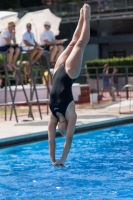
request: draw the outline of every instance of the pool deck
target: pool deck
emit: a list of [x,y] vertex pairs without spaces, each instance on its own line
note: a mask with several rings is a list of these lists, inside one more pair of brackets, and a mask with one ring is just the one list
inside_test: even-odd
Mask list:
[[[109,105],[105,107],[105,105],[92,107],[87,105],[77,105],[76,107],[76,111],[78,116],[76,126],[76,130],[75,132],[77,133],[82,131],[83,132],[91,130],[95,130],[101,128],[112,126],[116,124],[120,124],[129,123],[133,122],[133,116],[130,114],[119,114],[119,107],[111,106],[109,106],[113,104],[109,104]],[[0,122],[0,148],[10,145],[15,144],[31,141],[38,139],[43,139],[47,138],[47,128],[48,124],[49,116],[45,115],[41,121],[38,117],[33,121],[27,121],[23,122],[21,118],[18,124],[14,121],[8,121],[4,122],[4,121]],[[127,111],[128,107],[127,106],[123,107],[123,111]],[[59,136],[59,134],[57,131],[57,136]]]

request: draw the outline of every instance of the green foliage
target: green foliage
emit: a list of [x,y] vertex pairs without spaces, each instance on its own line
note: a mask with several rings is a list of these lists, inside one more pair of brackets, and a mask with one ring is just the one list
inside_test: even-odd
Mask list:
[[0,62],[2,62],[2,55],[0,53]]
[[[125,70],[122,66],[132,66],[130,67],[129,68],[129,72],[133,72],[133,55],[130,55],[132,56],[118,58],[116,57],[105,59],[98,59],[91,61],[86,61],[86,65],[88,68],[91,67],[102,67],[105,65],[103,64],[108,64],[109,66],[114,67],[121,66],[121,69],[120,67],[119,69],[119,73],[124,73],[125,71]],[[90,69],[88,70],[89,74],[94,74],[96,73],[96,69]],[[98,71],[98,73],[101,73],[102,72],[102,68],[99,68]]]
[[128,57],[124,58],[126,57],[119,58],[115,57],[106,59],[98,59],[91,61],[86,61],[86,65],[89,67],[93,67],[96,66],[94,67],[100,66],[104,66],[102,65],[107,64],[111,66],[127,66],[131,65],[129,66],[133,65],[133,55]]

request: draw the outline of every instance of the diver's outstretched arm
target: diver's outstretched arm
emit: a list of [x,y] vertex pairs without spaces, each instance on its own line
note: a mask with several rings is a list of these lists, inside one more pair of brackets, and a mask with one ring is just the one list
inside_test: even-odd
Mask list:
[[55,118],[51,113],[50,119],[48,125],[48,135],[49,145],[50,157],[53,164],[56,162],[55,155],[55,149],[56,145],[55,140],[56,128],[58,121],[59,120],[55,119]]

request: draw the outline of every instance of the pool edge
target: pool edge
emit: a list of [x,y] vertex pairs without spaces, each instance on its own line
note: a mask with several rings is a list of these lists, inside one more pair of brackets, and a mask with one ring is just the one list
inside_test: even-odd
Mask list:
[[[105,128],[116,125],[121,125],[131,123],[133,122],[133,117],[123,117],[121,118],[120,118],[109,120],[97,122],[89,123],[90,124],[81,125],[76,127],[75,134],[83,133],[89,131]],[[0,139],[0,148],[5,148],[9,146],[21,144],[29,142],[33,142],[39,140],[44,140],[48,139],[48,135],[47,131],[42,131],[44,132],[33,133],[24,135],[16,136]],[[56,137],[60,137],[61,136],[59,132],[56,132]]]

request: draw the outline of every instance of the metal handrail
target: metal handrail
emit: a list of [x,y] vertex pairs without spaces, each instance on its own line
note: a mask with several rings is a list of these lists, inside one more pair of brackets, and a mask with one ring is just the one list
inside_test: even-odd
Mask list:
[[[129,95],[127,99],[129,100],[129,112],[122,112],[121,110],[122,104],[121,106],[122,101],[122,97],[120,95],[119,109],[119,114],[133,114],[133,111],[131,109],[131,102],[132,100],[131,95],[129,99]],[[125,91],[124,90],[129,93],[130,92],[132,91],[133,93],[133,85],[129,84],[125,85],[122,89],[121,92]]]

